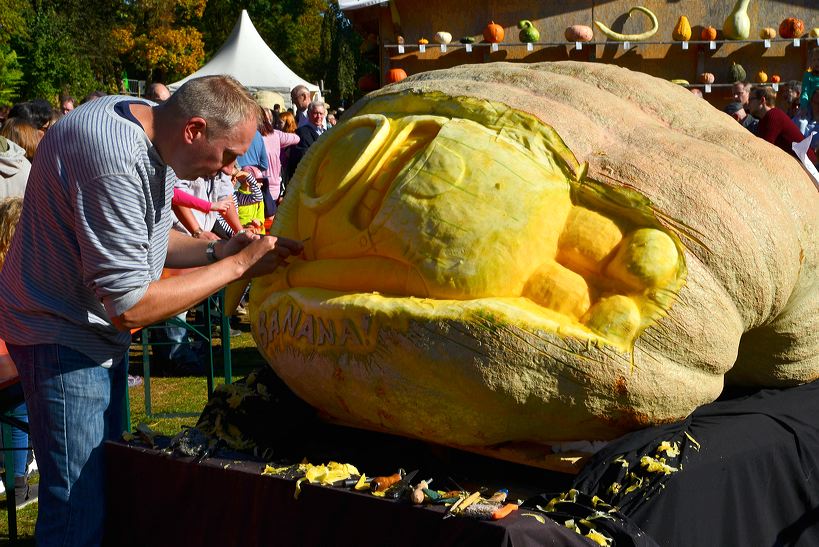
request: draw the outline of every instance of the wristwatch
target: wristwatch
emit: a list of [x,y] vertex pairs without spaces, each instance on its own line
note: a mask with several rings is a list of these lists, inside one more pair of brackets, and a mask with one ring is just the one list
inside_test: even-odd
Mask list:
[[206,250],[206,254],[207,258],[210,263],[216,262],[218,259],[215,252],[215,248],[218,240],[211,240],[208,244]]
[[195,238],[199,238],[202,235],[203,231],[201,228],[198,228],[192,232],[191,235],[191,236]]

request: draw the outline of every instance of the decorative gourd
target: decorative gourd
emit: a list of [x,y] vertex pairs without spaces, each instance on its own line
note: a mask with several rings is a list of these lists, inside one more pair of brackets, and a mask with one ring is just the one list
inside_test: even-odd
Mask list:
[[792,17],[788,17],[782,21],[779,27],[779,33],[782,38],[789,39],[797,38],[801,37],[804,33],[805,28],[804,21],[800,19]]
[[529,43],[538,42],[540,38],[540,33],[533,25],[530,20],[520,20],[517,25],[520,30],[519,35],[519,40],[524,43]]
[[672,32],[672,38],[677,41],[686,41],[690,40],[692,33],[691,26],[686,16],[682,15],[679,19]]
[[766,83],[768,80],[768,75],[764,70],[760,70],[757,74],[757,81],[761,83]]
[[776,38],[777,33],[776,29],[770,27],[766,27],[760,30],[760,38],[764,40],[768,40]]
[[439,31],[434,35],[433,39],[436,43],[441,44],[447,44],[451,43],[452,39],[451,33],[443,31]]
[[650,10],[642,6],[637,6],[629,10],[628,15],[629,16],[636,11],[643,13],[649,17],[652,25],[650,29],[644,32],[635,34],[624,34],[616,32],[612,30],[604,24],[598,21],[594,22],[600,31],[609,38],[616,41],[640,41],[648,39],[656,33],[659,28],[659,24],[656,15]]
[[728,81],[732,83],[737,82],[744,82],[747,77],[747,73],[743,66],[734,62],[728,72]]
[[475,43],[475,39],[473,37],[469,36],[465,36],[461,38],[460,38],[459,42],[463,44],[471,44]]
[[358,79],[358,89],[364,92],[369,92],[373,91],[379,87],[378,82],[377,76],[374,74],[367,74]]
[[686,87],[690,85],[689,81],[685,79],[671,79],[670,82],[677,85]]
[[403,35],[398,35],[396,38],[396,43],[401,45],[405,44],[405,39]]
[[749,16],[747,12],[750,0],[737,0],[733,9],[726,19],[723,25],[723,35],[726,39],[733,40],[745,40],[749,38],[751,25]]
[[819,38],[819,27],[815,27],[811,29],[809,33],[809,36],[813,38]]
[[416,42],[420,45],[425,45],[429,44],[429,40],[425,38],[422,37]]
[[572,42],[590,42],[593,38],[593,30],[591,27],[584,25],[575,25],[568,27],[565,31],[565,36],[567,41]]
[[773,83],[779,83],[781,80],[781,76],[777,74],[772,74],[770,78],[770,81]]
[[701,32],[701,40],[706,41],[713,41],[717,39],[718,32],[717,29],[711,26],[703,28]]
[[503,41],[505,34],[504,28],[493,21],[490,21],[484,29],[483,32],[484,40],[489,43],[499,43]]
[[401,68],[392,68],[387,71],[386,77],[385,79],[386,83],[393,83],[400,82],[408,76],[405,70]]
[[349,109],[342,122],[311,146],[294,175],[271,231],[306,243],[304,253],[279,270],[251,283],[250,322],[260,351],[292,390],[334,421],[549,467],[548,447],[564,441],[614,439],[627,431],[680,419],[721,395],[724,385],[792,386],[819,378],[819,343],[815,323],[818,306],[819,232],[816,189],[798,162],[687,91],[661,79],[604,63],[473,64],[420,74],[373,92]]
[[705,72],[699,75],[698,79],[700,83],[707,84],[713,84],[715,81],[715,77],[713,73]]

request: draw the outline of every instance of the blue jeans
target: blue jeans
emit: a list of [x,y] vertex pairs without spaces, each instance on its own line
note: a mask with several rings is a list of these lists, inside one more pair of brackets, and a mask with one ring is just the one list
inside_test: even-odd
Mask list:
[[35,536],[38,547],[57,545],[63,546],[98,545],[102,542],[106,507],[104,478],[103,441],[118,438],[123,430],[127,369],[121,356],[111,368],[104,368],[82,353],[57,344],[17,346],[8,343],[8,350],[19,371],[28,408],[32,442],[40,474],[39,505]]

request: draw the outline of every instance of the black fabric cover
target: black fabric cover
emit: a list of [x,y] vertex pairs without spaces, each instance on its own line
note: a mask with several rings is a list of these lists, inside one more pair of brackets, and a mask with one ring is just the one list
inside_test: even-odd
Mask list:
[[[572,485],[581,495],[580,501],[554,504],[558,512],[545,514],[561,522],[566,514],[577,514],[595,496],[619,510],[614,519],[605,521],[617,545],[650,545],[641,531],[663,546],[732,546],[819,545],[819,381],[799,387],[781,390],[769,389],[703,406],[682,422],[635,432],[609,444],[592,458]],[[642,456],[654,457],[663,441],[679,444],[680,455],[666,461],[680,470],[670,474],[648,473],[640,463]],[[545,507],[559,494],[547,493],[528,499],[525,505]],[[611,488],[612,483],[633,484],[635,475],[644,478],[639,487],[627,493],[622,488],[616,495]]]

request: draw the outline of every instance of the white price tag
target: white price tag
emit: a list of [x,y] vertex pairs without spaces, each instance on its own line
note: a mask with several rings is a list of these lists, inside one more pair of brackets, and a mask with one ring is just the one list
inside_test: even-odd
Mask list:
[[494,52],[495,52],[499,51],[499,47],[498,43],[492,43],[491,47],[491,51]]
[[403,44],[399,44],[397,49],[398,53],[399,54],[403,54],[405,53],[405,49]]
[[711,93],[712,87],[711,89],[711,84],[705,84],[704,89],[704,93]]
[[440,49],[441,53],[445,53],[447,50],[447,45],[445,44],[440,44]]
[[527,51],[531,52],[532,50],[533,52],[533,43],[529,42],[527,44]]
[[582,42],[577,41],[579,42],[575,42],[575,49],[579,51],[582,50]]
[[709,49],[711,50],[715,50],[716,48],[716,42],[712,40],[712,41],[709,42]]
[[426,45],[424,44],[420,44],[419,47],[419,52],[421,53],[425,53],[426,49]]
[[776,92],[780,91],[779,90],[779,84],[777,83],[773,83],[772,85],[772,89]]
[[766,48],[766,49],[771,47],[771,43],[770,39],[765,39],[764,42],[764,48]]
[[467,43],[466,45],[465,43],[465,50],[467,53],[471,53],[472,51],[472,44]]
[[625,51],[626,50],[630,49],[631,45],[632,44],[628,41],[624,41],[623,43],[623,47]]
[[682,49],[683,50],[688,50],[689,48],[689,46],[688,41],[684,41],[681,43]]
[[795,38],[794,37],[793,42],[794,47],[800,47],[801,43],[801,39],[799,38]]

